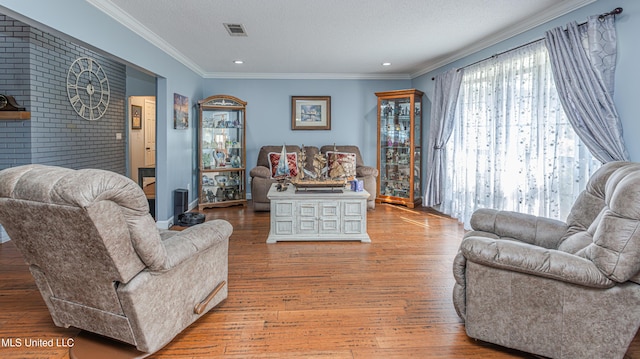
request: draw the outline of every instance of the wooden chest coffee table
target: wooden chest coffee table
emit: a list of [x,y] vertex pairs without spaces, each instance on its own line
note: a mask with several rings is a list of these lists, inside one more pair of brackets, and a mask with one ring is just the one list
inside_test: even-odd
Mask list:
[[294,185],[289,185],[286,191],[278,192],[274,183],[270,189],[267,196],[270,200],[270,230],[267,243],[274,243],[278,241],[352,241],[371,242],[367,232],[367,208],[366,201],[370,194],[366,191],[356,192],[346,188],[329,192],[315,191],[311,190],[297,193]]

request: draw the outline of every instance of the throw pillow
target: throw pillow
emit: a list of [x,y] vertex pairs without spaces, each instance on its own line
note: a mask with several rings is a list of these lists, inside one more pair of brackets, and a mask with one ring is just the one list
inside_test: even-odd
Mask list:
[[332,169],[336,166],[334,163],[341,165],[344,171],[344,177],[351,179],[355,178],[356,174],[356,154],[354,153],[327,151],[327,167],[328,171],[330,177],[338,177],[332,174]]
[[[289,169],[289,177],[297,177],[298,173],[297,158],[297,153],[293,152],[294,153],[286,153],[287,161]],[[268,155],[270,171],[272,178],[276,178],[276,171],[280,160],[281,154],[280,152],[269,152]]]

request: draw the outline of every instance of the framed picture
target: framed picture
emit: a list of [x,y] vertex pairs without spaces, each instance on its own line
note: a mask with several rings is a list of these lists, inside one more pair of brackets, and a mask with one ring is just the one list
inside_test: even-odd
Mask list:
[[292,96],[292,113],[291,126],[292,130],[331,130],[331,115],[330,96]]
[[142,107],[140,106],[135,105],[131,105],[131,123],[132,129],[140,129],[142,128],[141,117]]
[[174,129],[187,129],[189,125],[189,117],[188,119],[189,111],[189,98],[184,96],[174,93]]

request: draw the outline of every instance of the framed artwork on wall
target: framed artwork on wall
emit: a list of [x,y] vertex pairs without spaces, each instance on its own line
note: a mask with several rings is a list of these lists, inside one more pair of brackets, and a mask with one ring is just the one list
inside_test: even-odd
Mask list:
[[189,125],[189,117],[188,119],[189,111],[189,98],[184,96],[174,93],[174,129],[187,129]]
[[135,105],[131,105],[131,128],[135,130],[137,129],[141,129],[142,127],[141,117],[142,107],[140,106]]
[[331,130],[331,96],[291,96],[291,114],[292,112],[291,125],[291,130]]

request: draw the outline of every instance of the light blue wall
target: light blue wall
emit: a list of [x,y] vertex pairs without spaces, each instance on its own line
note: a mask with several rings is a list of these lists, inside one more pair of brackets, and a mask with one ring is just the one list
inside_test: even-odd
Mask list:
[[[191,70],[85,1],[73,0],[39,1],[35,0],[0,0],[0,12],[36,27],[70,39],[104,54],[112,56],[124,63],[145,69],[159,78],[157,89],[157,127],[157,218],[161,225],[173,216],[173,191],[177,188],[193,187],[195,175],[194,146],[196,135],[195,126],[190,126],[189,130],[173,130],[173,94],[178,93],[188,97],[195,104],[202,96],[202,77]],[[194,120],[196,114],[192,107],[190,118]],[[195,193],[191,192],[191,200],[195,199]]]
[[[224,94],[235,96],[247,102],[247,161],[249,170],[256,164],[258,152],[261,146],[288,144],[318,146],[329,144],[350,144],[359,146],[365,164],[376,167],[377,157],[377,99],[375,92],[410,88],[411,80],[293,80],[245,79],[206,79],[204,85],[205,96]],[[291,96],[331,96],[331,130],[291,130]]]
[[156,96],[156,77],[152,75],[143,72],[130,66],[126,67],[126,97],[128,98],[131,96]]
[[608,12],[617,7],[622,7],[624,12],[616,17],[616,23],[618,38],[618,53],[615,90],[614,98],[622,124],[624,132],[623,136],[632,161],[640,161],[640,141],[637,140],[637,136],[640,132],[640,126],[638,106],[639,101],[640,71],[638,67],[638,60],[640,56],[640,46],[638,46],[638,34],[640,34],[640,1],[634,0],[600,0],[526,32],[506,40],[500,43],[435,70],[412,80],[412,86],[425,92],[426,98],[425,121],[428,128],[430,103],[434,89],[433,77],[451,68],[459,68],[534,40],[543,38],[546,30],[559,26],[563,26],[572,21],[582,23],[586,21],[589,16]]

